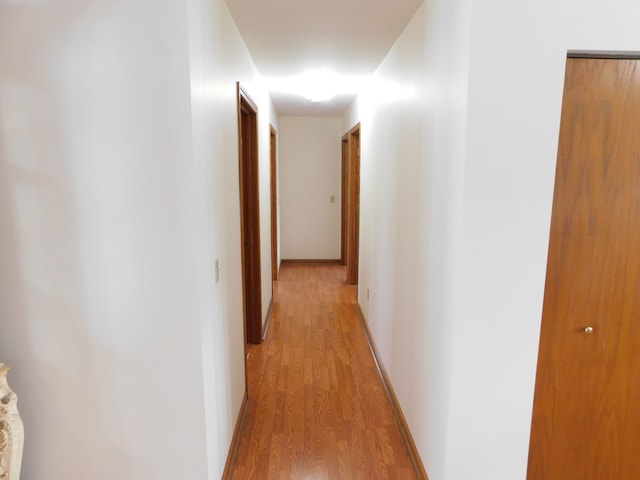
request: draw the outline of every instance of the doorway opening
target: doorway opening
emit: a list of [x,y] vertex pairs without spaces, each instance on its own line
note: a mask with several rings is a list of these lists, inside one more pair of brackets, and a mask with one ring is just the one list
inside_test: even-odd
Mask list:
[[347,200],[348,191],[347,187],[348,179],[348,138],[349,134],[348,132],[341,138],[341,254],[340,261],[341,265],[346,265],[347,239],[347,220],[348,212],[347,207],[348,203]]
[[260,244],[259,183],[258,138],[257,106],[237,82],[238,127],[239,135],[239,165],[242,263],[243,303],[245,339],[246,343],[259,344],[262,339],[261,270]]
[[270,125],[270,186],[271,220],[271,255],[272,277],[272,282],[277,281],[279,272],[278,251],[278,219],[277,188],[278,183],[277,176],[277,135],[276,131],[272,125]]
[[359,246],[360,191],[360,126],[358,122],[342,139],[342,192],[343,196],[342,211],[342,259],[346,266],[346,284],[358,284]]

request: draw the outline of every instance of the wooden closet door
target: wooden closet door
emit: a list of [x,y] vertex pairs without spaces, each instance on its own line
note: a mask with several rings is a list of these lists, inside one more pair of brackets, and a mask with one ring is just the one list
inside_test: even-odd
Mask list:
[[551,228],[527,478],[531,480],[636,480],[640,478],[640,62],[636,60],[570,58],[567,63]]

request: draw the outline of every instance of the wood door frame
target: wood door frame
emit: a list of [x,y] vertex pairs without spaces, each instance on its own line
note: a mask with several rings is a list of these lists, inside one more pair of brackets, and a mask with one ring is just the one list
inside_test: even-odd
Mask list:
[[244,330],[246,343],[259,344],[262,340],[262,319],[260,237],[259,191],[258,132],[257,106],[238,82],[237,91],[239,162],[240,204],[243,299]]
[[271,210],[271,255],[272,277],[272,281],[277,281],[279,274],[278,249],[278,214],[277,191],[278,182],[277,169],[277,133],[274,127],[270,124],[270,188]]
[[347,157],[348,161],[347,174],[347,212],[346,229],[347,233],[346,246],[346,283],[351,284],[358,284],[359,250],[359,229],[360,207],[360,123],[358,123],[349,130],[347,139],[348,153]]
[[348,212],[347,208],[348,202],[348,151],[348,140],[349,134],[347,131],[341,140],[341,253],[340,262],[342,265],[346,265],[347,251],[347,226]]

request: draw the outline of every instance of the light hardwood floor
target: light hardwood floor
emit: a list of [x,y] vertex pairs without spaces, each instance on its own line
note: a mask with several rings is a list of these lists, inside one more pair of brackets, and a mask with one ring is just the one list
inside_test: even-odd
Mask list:
[[395,479],[410,480],[416,477],[368,345],[357,307],[355,286],[344,285],[345,268],[337,265],[288,265],[282,265],[279,281],[275,283],[272,317],[266,342],[248,348],[248,380],[249,404],[231,474],[231,479],[314,479]]

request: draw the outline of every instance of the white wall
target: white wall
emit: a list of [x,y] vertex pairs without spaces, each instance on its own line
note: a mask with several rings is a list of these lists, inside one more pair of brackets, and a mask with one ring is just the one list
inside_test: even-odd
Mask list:
[[[280,139],[280,168],[279,179],[280,196],[281,256],[285,259],[340,259],[341,211],[341,138],[344,134],[341,117],[280,117]],[[335,197],[335,203],[330,202],[330,196]]]
[[[344,118],[344,127],[361,120],[362,156],[361,189],[360,302],[430,477],[434,480],[444,479],[451,372],[451,322],[453,318],[452,286],[459,226],[465,145],[466,87],[470,2],[427,1],[418,11],[377,71],[368,91],[361,95]],[[370,300],[366,299],[366,288],[370,290]]]
[[640,50],[636,23],[640,10],[640,4],[619,0],[604,3],[593,0],[576,3],[568,0],[534,4],[504,0],[474,3],[469,88],[468,153],[465,168],[464,210],[458,297],[459,314],[456,320],[453,350],[454,362],[446,478],[457,479],[475,478],[502,479],[525,478],[542,303],[566,53],[568,49],[597,50]]
[[[267,314],[273,295],[271,251],[271,197],[270,172],[271,168],[270,161],[270,125],[274,127],[277,138],[279,131],[279,119],[275,108],[267,92],[260,83],[259,78],[254,88],[256,100],[259,104],[258,120],[259,124],[259,148],[260,220],[261,242],[261,267],[262,309],[263,329],[267,320]],[[276,161],[279,165],[279,145],[276,143]],[[276,208],[279,209],[279,193],[277,191]],[[277,265],[280,265],[280,258],[277,258]],[[278,169],[278,165],[276,165],[276,176]]]
[[[17,392],[26,432],[23,477],[35,479],[112,478],[115,470],[121,479],[220,478],[244,388],[239,222],[237,123],[235,81],[244,81],[261,108],[261,136],[269,120],[275,121],[271,107],[256,83],[256,71],[223,1],[73,0],[62,3],[0,1],[0,314],[0,360],[12,366],[9,381]],[[261,177],[268,162],[268,137],[261,147]],[[268,215],[268,189],[261,193],[263,225]],[[213,260],[220,259],[221,281],[215,284]],[[270,278],[269,255],[263,257],[263,277]],[[270,279],[263,293],[270,298]]]
[[0,357],[12,367],[10,381],[17,393],[26,431],[23,477],[32,479],[109,478],[137,479],[207,478],[197,276],[194,251],[193,178],[190,128],[187,13],[183,2],[140,0],[130,1],[72,1],[62,3],[0,3],[0,318]]
[[565,60],[568,49],[630,51],[639,50],[634,22],[640,7],[620,0],[606,6],[592,0],[578,6],[568,1],[529,4],[498,0],[478,3],[426,1],[380,67],[370,94],[362,94],[343,120],[345,125],[362,120],[362,185],[360,299],[366,287],[371,289],[371,300],[361,302],[431,479],[464,480],[471,478],[510,480],[525,477],[545,271]]
[[[277,121],[271,102],[261,87],[256,69],[224,1],[189,0],[193,140],[198,197],[201,296],[205,390],[207,401],[207,428],[209,447],[210,478],[220,478],[245,390],[241,255],[240,244],[237,109],[236,81],[240,82],[258,106],[259,132],[261,246],[263,314],[265,320],[271,296],[269,154],[269,121],[277,128]],[[216,285],[214,266],[217,259],[220,267],[220,282]]]

